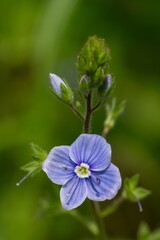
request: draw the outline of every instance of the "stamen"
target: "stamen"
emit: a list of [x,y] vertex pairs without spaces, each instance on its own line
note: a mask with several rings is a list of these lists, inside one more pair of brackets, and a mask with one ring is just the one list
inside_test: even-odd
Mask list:
[[89,165],[84,163],[82,163],[78,166],[76,166],[74,171],[77,175],[79,178],[89,178],[90,174],[91,176],[91,171],[89,169]]

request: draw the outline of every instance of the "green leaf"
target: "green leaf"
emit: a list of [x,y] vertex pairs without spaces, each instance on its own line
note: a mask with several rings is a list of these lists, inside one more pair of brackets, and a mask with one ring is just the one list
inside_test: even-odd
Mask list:
[[151,235],[149,239],[150,240],[160,240],[160,229],[158,229],[154,231]]
[[138,231],[137,240],[160,240],[160,230],[159,228],[155,230],[151,233],[149,228],[147,224],[145,223],[141,223]]
[[140,187],[136,188],[133,192],[133,193],[137,198],[137,199],[141,200],[145,198],[152,193],[148,190],[144,188]]
[[140,212],[144,211],[143,210],[140,200],[144,199],[145,198],[152,193],[150,191],[145,189],[141,187],[137,187],[139,180],[139,175],[137,175],[139,174],[135,175],[129,179],[128,178],[124,180],[124,189],[122,193],[123,198],[133,202],[137,202],[139,209]]
[[32,156],[35,160],[28,163],[22,166],[20,169],[28,173],[15,185],[19,186],[23,181],[29,177],[33,177],[34,176],[38,173],[41,172],[42,168],[42,164],[44,160],[45,160],[47,156],[47,152],[43,150],[37,145],[33,143],[30,144],[31,148],[31,152]]
[[139,182],[140,175],[138,174],[135,175],[129,179],[129,184],[131,189],[134,190],[137,186]]
[[115,118],[117,118],[123,113],[126,106],[126,100],[124,100],[120,102],[120,104],[115,106],[114,115]]
[[106,114],[107,112],[106,120],[104,122],[104,133],[106,133],[112,128],[113,128],[118,118],[124,110],[125,106],[125,101],[123,101],[118,105],[116,105],[116,100],[114,97],[111,102],[112,103],[107,104],[106,107]]
[[150,235],[150,230],[147,224],[143,222],[144,223],[141,223],[138,231],[137,240],[148,240],[148,238]]
[[20,169],[29,173],[31,173],[28,175],[33,176],[37,174],[37,173],[41,171],[41,164],[39,162],[35,161],[32,161],[22,166]]
[[34,159],[41,162],[45,160],[47,156],[47,152],[39,147],[39,146],[33,143],[30,144],[31,150],[31,154]]
[[139,180],[139,174],[137,174],[135,175],[130,178],[126,178],[124,181],[124,189],[123,196],[131,201],[136,201],[136,198],[135,197],[139,198],[134,194],[134,192],[138,184]]

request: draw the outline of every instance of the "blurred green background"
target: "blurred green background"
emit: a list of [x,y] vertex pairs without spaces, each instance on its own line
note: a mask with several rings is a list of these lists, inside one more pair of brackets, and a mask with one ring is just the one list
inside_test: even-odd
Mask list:
[[[160,190],[159,186],[160,180],[160,161],[159,157],[160,139],[160,91],[159,87],[160,73],[160,1],[156,0],[127,1],[109,0],[33,0],[0,0],[0,78],[1,82],[0,93],[0,179],[1,186],[0,191],[0,240],[41,240],[53,239],[57,240],[84,239],[91,237],[87,230],[70,216],[64,214],[54,216],[52,208],[45,213],[44,209],[48,207],[45,199],[50,199],[50,204],[56,200],[59,189],[49,181],[43,172],[32,179],[28,179],[18,188],[15,183],[23,177],[23,173],[18,168],[31,160],[29,143],[34,142],[48,151],[54,146],[63,144],[70,145],[81,132],[82,128],[80,122],[67,107],[54,98],[49,89],[49,81],[48,76],[49,72],[53,72],[67,79],[74,90],[77,85],[75,62],[77,54],[89,36],[94,35],[105,38],[111,50],[112,58],[112,71],[116,78],[116,87],[115,94],[119,100],[127,99],[126,111],[119,119],[116,126],[108,135],[107,139],[111,143],[113,152],[113,162],[118,165],[124,178],[140,172],[141,178],[140,184],[152,191],[152,195],[142,202],[144,211],[140,214],[136,204],[126,203],[114,214],[104,221],[111,237],[119,236],[123,238],[136,239],[136,233],[140,222],[146,221],[152,230],[160,227]],[[92,123],[92,131],[100,134],[105,116],[104,109],[95,114]]]

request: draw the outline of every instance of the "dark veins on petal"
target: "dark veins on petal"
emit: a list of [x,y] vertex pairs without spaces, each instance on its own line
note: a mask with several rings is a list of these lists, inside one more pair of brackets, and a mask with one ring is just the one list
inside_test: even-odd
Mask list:
[[[66,204],[67,205],[69,205],[74,193],[75,193],[74,188],[76,191],[79,181],[79,179],[75,179],[77,180],[75,184],[75,182],[73,183],[69,191],[66,195],[66,197],[67,195],[69,199],[68,200]],[[70,181],[70,179],[66,184],[62,186],[63,188],[67,187],[67,183],[68,185]],[[75,185],[76,184],[76,187]]]
[[[100,197],[100,194],[95,187],[93,181],[92,182],[91,178],[88,179],[92,187],[95,192],[97,197]],[[99,184],[100,184],[100,183],[99,182]]]

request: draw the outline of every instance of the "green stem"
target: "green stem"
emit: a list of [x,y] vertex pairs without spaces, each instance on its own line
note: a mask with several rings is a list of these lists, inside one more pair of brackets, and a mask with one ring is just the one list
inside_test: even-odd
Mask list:
[[81,120],[82,121],[84,122],[84,118],[83,117],[74,105],[71,105],[71,107],[73,111]]
[[106,240],[107,238],[107,236],[104,223],[103,219],[100,217],[100,212],[101,212],[99,203],[94,201],[90,202],[92,203],[94,213],[97,224],[99,229],[99,233],[98,238],[100,240]]
[[[99,229],[99,233],[98,238],[100,240],[106,240],[106,235],[105,226],[103,220],[100,216],[100,211],[101,213],[99,203],[97,202],[91,201],[93,202],[91,202],[94,213],[95,218]],[[92,110],[92,92],[89,92],[88,96],[86,98],[86,114],[84,124],[84,133],[89,133],[90,129],[90,125],[91,115],[94,108]]]
[[99,213],[100,217],[103,218],[104,218],[110,215],[115,212],[124,201],[124,199],[121,195],[120,197],[116,199],[104,209]]

